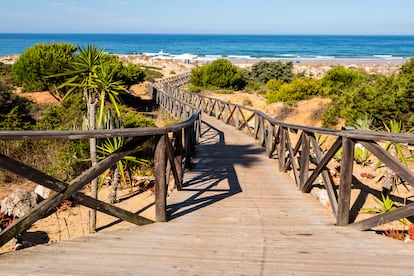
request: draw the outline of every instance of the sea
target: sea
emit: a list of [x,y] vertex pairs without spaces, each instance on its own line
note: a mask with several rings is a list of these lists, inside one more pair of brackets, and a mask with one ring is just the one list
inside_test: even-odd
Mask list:
[[383,61],[401,61],[414,56],[414,36],[400,35],[224,35],[202,34],[31,34],[24,34],[2,33],[0,37],[0,56],[15,55],[21,54],[25,49],[37,43],[65,42],[80,46],[85,46],[91,43],[109,53],[126,55],[135,54],[142,54],[154,57],[172,58],[179,55],[188,54],[199,59],[207,60],[222,57],[240,61],[265,60],[278,60],[315,61],[338,60]]

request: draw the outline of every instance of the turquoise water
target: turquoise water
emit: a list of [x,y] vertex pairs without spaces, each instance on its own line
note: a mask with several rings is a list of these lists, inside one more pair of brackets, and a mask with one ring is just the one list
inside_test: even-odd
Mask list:
[[84,45],[92,43],[110,53],[123,54],[157,53],[161,51],[174,55],[189,53],[201,56],[221,56],[248,59],[257,58],[280,59],[297,59],[322,60],[326,59],[391,60],[405,59],[414,55],[414,36],[362,36],[340,35],[181,35],[139,34],[0,34],[0,56],[23,53],[24,49],[36,43],[67,42],[77,45]]

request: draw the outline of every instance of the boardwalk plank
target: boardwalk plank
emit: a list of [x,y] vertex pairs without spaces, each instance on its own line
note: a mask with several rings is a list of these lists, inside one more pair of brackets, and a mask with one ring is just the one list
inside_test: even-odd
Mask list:
[[[182,191],[172,193],[168,199],[168,210],[169,222],[104,232],[55,244],[30,248],[20,251],[0,255],[0,270],[8,271],[9,275],[33,274],[50,275],[112,275],[116,274],[131,275],[323,275],[394,275],[411,274],[414,268],[414,246],[386,238],[367,232],[360,232],[348,227],[337,227],[333,215],[310,195],[299,192],[293,180],[285,174],[279,173],[275,161],[267,158],[263,150],[257,146],[257,142],[213,118],[205,117],[202,131],[205,135],[194,159],[195,167],[185,175]],[[91,266],[91,258],[96,259],[96,265]]]

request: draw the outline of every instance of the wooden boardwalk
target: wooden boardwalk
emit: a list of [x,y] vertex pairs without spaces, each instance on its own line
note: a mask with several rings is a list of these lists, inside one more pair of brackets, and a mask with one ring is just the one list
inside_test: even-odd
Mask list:
[[203,137],[196,156],[194,169],[185,175],[184,190],[172,194],[168,199],[170,219],[169,223],[161,223],[101,233],[51,245],[43,245],[16,252],[0,255],[0,270],[3,275],[204,275],[403,275],[411,275],[414,270],[414,246],[366,232],[359,232],[346,227],[334,226],[335,218],[311,195],[300,193],[291,178],[278,172],[276,163],[262,154],[262,150],[253,139],[210,117],[204,116]]

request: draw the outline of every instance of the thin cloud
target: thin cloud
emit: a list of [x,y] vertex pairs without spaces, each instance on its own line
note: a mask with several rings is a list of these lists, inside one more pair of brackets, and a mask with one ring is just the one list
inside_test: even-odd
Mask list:
[[76,4],[74,3],[60,2],[56,2],[51,4],[52,8],[62,11],[67,12],[73,13],[74,12],[89,12],[90,9]]
[[129,5],[130,3],[130,1],[126,0],[114,0],[111,2],[115,5]]

